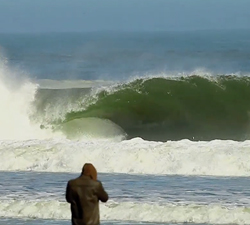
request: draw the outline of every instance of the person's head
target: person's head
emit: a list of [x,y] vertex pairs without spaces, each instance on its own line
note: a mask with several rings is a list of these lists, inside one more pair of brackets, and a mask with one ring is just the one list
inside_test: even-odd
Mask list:
[[85,163],[82,169],[82,175],[89,176],[91,179],[96,180],[97,180],[97,172],[95,167],[90,163]]

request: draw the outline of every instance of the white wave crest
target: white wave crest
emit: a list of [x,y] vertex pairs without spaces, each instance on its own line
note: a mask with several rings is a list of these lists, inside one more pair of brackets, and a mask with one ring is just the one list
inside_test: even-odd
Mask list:
[[3,60],[3,57],[0,56],[0,121],[0,139],[5,139],[20,140],[36,138],[43,138],[55,136],[53,133],[47,130],[45,131],[40,129],[39,124],[33,124],[30,120],[29,116],[31,113],[32,108],[31,105],[34,100],[38,85],[32,82],[20,72],[19,75],[17,71],[12,71],[8,66],[7,60]]
[[[220,205],[198,205],[194,204],[186,205],[161,204],[151,203],[144,203],[124,202],[120,203],[111,201],[104,204],[100,204],[101,220],[137,221],[144,222],[164,222],[183,223],[187,222],[200,223],[223,224],[250,224],[250,209],[245,207],[228,207]],[[0,217],[25,218],[34,218],[51,219],[70,220],[70,206],[65,202],[60,202],[55,200],[51,201],[27,201],[14,200],[10,201],[1,201],[0,206]]]

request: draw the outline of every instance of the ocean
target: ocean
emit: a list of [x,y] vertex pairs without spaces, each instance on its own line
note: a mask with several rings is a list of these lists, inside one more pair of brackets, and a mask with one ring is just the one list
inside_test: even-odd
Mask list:
[[0,221],[1,225],[25,224],[38,225],[70,224],[70,207],[64,198],[67,181],[78,176],[84,163],[91,162],[97,168],[98,176],[110,197],[108,203],[100,203],[100,214],[101,224],[138,225],[170,225],[185,224],[196,225],[225,224],[250,224],[250,84],[250,30],[210,30],[208,31],[158,32],[104,32],[72,33],[0,34]]

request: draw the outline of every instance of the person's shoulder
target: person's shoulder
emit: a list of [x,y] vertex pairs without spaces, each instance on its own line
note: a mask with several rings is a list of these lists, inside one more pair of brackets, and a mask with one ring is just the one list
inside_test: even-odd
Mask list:
[[98,180],[95,181],[100,185],[102,185],[102,182]]
[[72,185],[72,184],[76,183],[79,178],[78,177],[73,179],[72,179],[68,181],[68,185]]
[[87,182],[87,183],[93,186],[99,186],[101,182],[98,180],[89,179],[85,181]]
[[99,187],[102,186],[102,182],[98,180],[95,180],[96,187],[97,186]]

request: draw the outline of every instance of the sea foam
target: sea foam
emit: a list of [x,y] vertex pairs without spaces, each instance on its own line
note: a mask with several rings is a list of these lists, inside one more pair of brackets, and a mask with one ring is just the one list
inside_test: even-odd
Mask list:
[[[100,205],[101,216],[101,220],[122,220],[129,221],[152,222],[184,223],[186,222],[220,224],[249,224],[250,218],[249,208],[243,207],[228,207],[221,205],[201,205],[193,204],[185,205],[149,203],[119,202],[110,201],[110,202]],[[25,201],[16,200],[12,201],[1,201],[0,206],[0,217],[25,218],[33,218],[70,220],[70,213],[69,204],[55,200],[51,201]]]
[[146,141],[140,138],[136,138],[131,140],[117,141],[89,139],[84,141],[75,141],[64,139],[57,139],[17,141],[0,141],[0,158],[2,159],[1,168],[2,171],[15,171],[19,170],[26,171],[68,172],[79,172],[85,162],[92,162],[97,168],[98,172],[117,173],[140,174],[144,174],[199,175],[226,176],[250,176],[249,154],[250,148],[250,141],[241,142],[216,140],[208,142],[193,142],[188,140],[161,142]]

